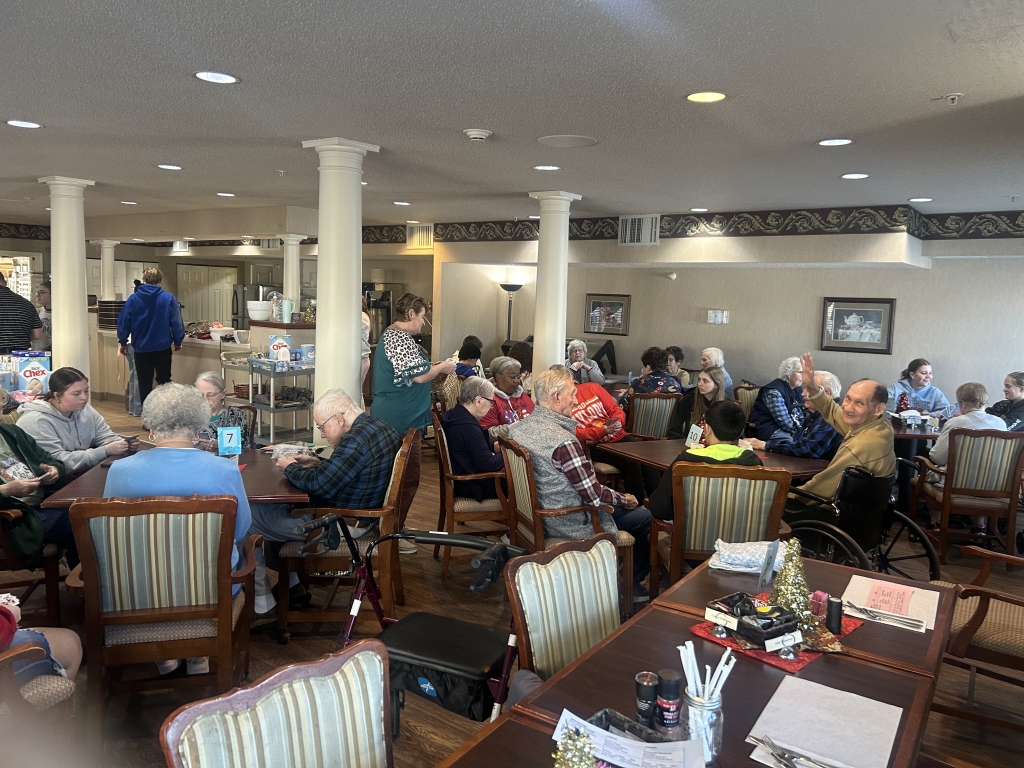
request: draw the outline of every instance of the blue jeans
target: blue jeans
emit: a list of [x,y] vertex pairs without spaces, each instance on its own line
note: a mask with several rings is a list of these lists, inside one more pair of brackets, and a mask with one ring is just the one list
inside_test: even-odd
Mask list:
[[45,658],[40,660],[21,660],[13,662],[12,671],[16,684],[20,687],[36,676],[43,675],[64,675],[63,670],[59,663],[52,657],[50,647],[44,635],[36,630],[28,629],[20,629],[15,632],[9,648],[31,643],[38,643],[42,645],[46,653]]
[[634,584],[638,584],[650,573],[650,549],[649,536],[651,528],[651,512],[643,506],[639,506],[630,511],[623,507],[616,507],[612,516],[618,529],[631,534],[635,540],[633,555],[633,576]]

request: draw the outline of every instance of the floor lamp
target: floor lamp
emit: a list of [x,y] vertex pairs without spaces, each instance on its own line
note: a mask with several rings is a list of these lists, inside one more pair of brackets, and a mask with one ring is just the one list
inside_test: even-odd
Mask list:
[[512,326],[513,294],[524,287],[520,284],[503,283],[499,286],[508,293],[507,328],[507,332],[506,339],[511,342]]

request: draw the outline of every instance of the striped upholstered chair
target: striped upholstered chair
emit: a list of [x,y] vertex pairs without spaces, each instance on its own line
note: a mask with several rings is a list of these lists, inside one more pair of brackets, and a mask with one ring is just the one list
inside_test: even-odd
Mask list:
[[[151,497],[136,499],[93,499],[73,503],[70,515],[82,563],[84,581],[89,738],[97,744],[101,741],[104,694],[177,687],[212,686],[223,693],[247,675],[250,619],[255,591],[253,577],[255,535],[244,540],[238,572],[231,572],[237,499],[229,495],[193,497]],[[133,664],[196,657],[210,657],[211,672],[182,679],[121,681],[119,671],[109,675],[108,669]],[[233,598],[233,585],[243,585]]]
[[717,539],[730,543],[770,540],[778,538],[781,519],[792,477],[786,470],[730,465],[713,465],[679,462],[672,467],[672,481],[674,516],[671,521],[652,518],[650,594],[652,598],[658,594],[662,569],[667,570],[669,584],[676,582],[683,574],[683,561],[689,559],[703,560],[713,554]]
[[564,542],[545,551],[512,559],[506,566],[504,576],[519,644],[520,668],[532,670],[545,681],[607,636],[619,626],[615,534],[603,533],[582,541]]
[[247,768],[251,766],[272,766],[276,768],[389,768],[393,765],[388,691],[389,687],[387,652],[382,641],[369,638],[315,661],[293,664],[274,671],[250,686],[219,697],[187,705],[170,714],[161,730],[161,741],[168,768]]
[[[508,486],[508,502],[510,506],[511,543],[533,553],[542,551],[569,540],[544,536],[543,518],[583,513],[588,514],[596,534],[603,533],[596,512],[600,509],[592,506],[584,506],[556,509],[542,509],[539,502],[532,462],[529,452],[517,443],[503,436],[499,436],[498,441],[505,464],[506,481]],[[621,580],[619,593],[622,597],[622,612],[625,617],[632,613],[633,583],[633,548],[636,540],[630,533],[621,530],[616,533],[617,552],[621,563]],[[602,507],[604,511],[611,513],[611,507]]]
[[637,438],[652,440],[665,438],[675,409],[682,398],[682,394],[648,393],[636,393],[630,398],[627,418],[626,431]]
[[746,384],[742,384],[734,387],[734,401],[740,405],[743,410],[744,416],[748,420],[760,390],[760,386]]
[[[923,499],[929,508],[941,512],[940,530],[925,532],[937,545],[940,563],[944,564],[949,538],[964,538],[976,541],[985,539],[997,541],[1006,553],[1010,553],[1015,531],[1022,472],[1024,468],[1024,433],[989,430],[952,429],[949,434],[948,462],[945,468],[939,468],[923,455],[915,457],[919,470],[910,499],[910,510],[917,509],[918,500]],[[950,515],[988,516],[988,534],[949,531]],[[1007,519],[1007,534],[1000,534],[994,522],[1000,518]],[[928,482],[930,471],[942,477],[942,485]]]

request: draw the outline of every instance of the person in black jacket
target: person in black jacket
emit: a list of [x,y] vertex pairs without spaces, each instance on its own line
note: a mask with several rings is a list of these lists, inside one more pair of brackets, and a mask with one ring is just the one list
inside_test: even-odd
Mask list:
[[649,498],[648,506],[653,516],[665,520],[673,520],[672,466],[681,461],[710,464],[733,464],[745,466],[762,466],[762,461],[754,452],[737,446],[746,425],[746,420],[741,406],[733,401],[726,400],[712,403],[706,412],[704,429],[707,446],[694,445],[679,454],[665,473],[656,491]]
[[1012,372],[1007,375],[1004,381],[1003,390],[1006,399],[997,403],[986,409],[987,413],[998,416],[1006,422],[1008,431],[1024,431],[1024,372]]
[[[490,411],[494,401],[494,386],[489,380],[474,376],[462,382],[461,392],[456,406],[442,415],[441,421],[454,474],[474,474],[504,470],[503,458],[488,441],[487,433],[477,420]],[[498,497],[493,478],[468,481],[456,481],[455,486],[455,496],[473,497],[477,502]]]

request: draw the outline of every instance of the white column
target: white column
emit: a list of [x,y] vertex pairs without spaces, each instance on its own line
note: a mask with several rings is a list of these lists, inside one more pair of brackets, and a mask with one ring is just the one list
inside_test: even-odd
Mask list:
[[315,148],[319,156],[319,198],[316,357],[315,397],[319,398],[329,389],[340,387],[358,403],[361,389],[361,289],[362,275],[361,254],[362,226],[361,183],[363,159],[367,152],[378,152],[380,147],[335,137],[301,142],[304,148]]
[[541,373],[553,364],[565,362],[565,354],[568,260],[568,226],[571,201],[581,199],[580,195],[562,191],[530,192],[529,196],[540,201],[540,212],[533,355],[533,370]]
[[116,299],[115,278],[115,249],[120,241],[108,240],[95,241],[100,247],[100,300],[107,301],[112,301]]
[[300,243],[307,237],[301,234],[279,234],[278,238],[282,240],[284,254],[283,275],[283,289],[284,297],[294,302],[294,311],[302,312],[301,303]]
[[85,187],[95,185],[94,181],[55,176],[50,176],[37,179],[49,186],[51,214],[51,271],[53,359],[53,369],[68,366],[76,368],[89,375],[89,346],[86,269],[86,247],[83,196]]

